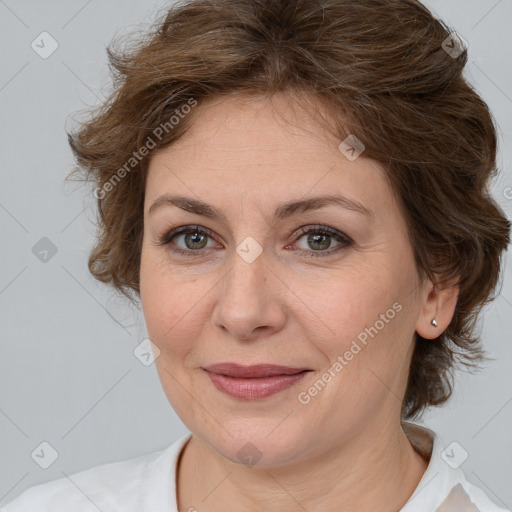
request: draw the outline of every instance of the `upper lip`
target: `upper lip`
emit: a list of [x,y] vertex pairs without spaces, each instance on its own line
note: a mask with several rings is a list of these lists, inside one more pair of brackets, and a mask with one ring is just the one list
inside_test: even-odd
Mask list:
[[232,363],[225,362],[208,366],[203,368],[206,371],[231,377],[240,378],[259,378],[280,375],[291,375],[303,372],[310,369],[306,368],[289,367],[271,364],[261,364],[248,366]]

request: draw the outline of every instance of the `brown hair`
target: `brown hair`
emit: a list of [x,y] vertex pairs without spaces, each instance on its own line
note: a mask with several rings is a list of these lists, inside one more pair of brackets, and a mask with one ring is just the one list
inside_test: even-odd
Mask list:
[[490,194],[489,179],[496,176],[497,137],[490,109],[461,74],[467,61],[467,49],[460,47],[460,55],[448,54],[446,42],[454,47],[450,29],[417,0],[192,0],[171,6],[152,28],[115,51],[113,42],[107,50],[114,88],[110,96],[75,133],[67,136],[79,166],[70,175],[85,172],[87,181],[94,181],[99,214],[97,242],[89,257],[89,271],[98,280],[111,285],[135,303],[138,295],[145,183],[150,155],[180,138],[194,120],[194,112],[185,115],[185,105],[231,94],[271,95],[276,92],[307,93],[330,107],[340,141],[352,132],[366,145],[364,155],[384,164],[389,182],[405,216],[419,274],[441,285],[456,279],[461,289],[450,326],[435,340],[422,340],[418,333],[402,409],[403,418],[415,417],[428,406],[441,404],[451,396],[455,364],[475,368],[485,357],[474,327],[481,308],[494,299],[500,273],[502,253],[509,244],[510,223]]

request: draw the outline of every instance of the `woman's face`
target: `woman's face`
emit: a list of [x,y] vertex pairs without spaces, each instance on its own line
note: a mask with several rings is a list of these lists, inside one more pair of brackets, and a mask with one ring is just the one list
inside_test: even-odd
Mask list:
[[[360,155],[357,159],[338,148],[340,142],[321,128],[307,112],[291,104],[283,94],[273,98],[279,114],[268,100],[231,98],[202,106],[190,131],[174,145],[151,157],[146,189],[140,290],[149,337],[161,352],[155,363],[168,400],[190,431],[218,453],[236,463],[251,459],[263,466],[282,464],[317,455],[347,442],[364,429],[376,431],[398,418],[405,389],[415,330],[424,323],[425,286],[419,284],[405,222],[379,164]],[[225,362],[247,365],[270,364],[309,370],[300,377],[274,377],[267,382],[283,382],[289,386],[265,396],[251,394],[268,388],[254,380],[244,385],[234,378],[217,377],[250,396],[234,396],[218,389],[204,367]],[[285,203],[309,201],[326,196],[342,196],[363,206],[359,210],[343,201],[284,208]],[[160,200],[160,206],[150,208],[164,194],[189,198],[190,204],[182,207]],[[172,229],[189,226],[191,233],[179,233],[164,245],[158,245]],[[194,202],[206,203],[202,210],[188,211]]]

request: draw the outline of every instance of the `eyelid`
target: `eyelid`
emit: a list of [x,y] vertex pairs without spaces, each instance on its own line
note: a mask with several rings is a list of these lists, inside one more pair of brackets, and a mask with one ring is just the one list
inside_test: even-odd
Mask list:
[[207,234],[210,238],[215,239],[215,233],[208,228],[198,225],[183,225],[176,227],[172,227],[165,230],[163,235],[157,239],[158,244],[164,245],[170,242],[171,239],[182,234],[195,231]]
[[[325,234],[338,241],[339,245],[332,249],[321,251],[299,249],[295,251],[307,257],[319,258],[328,257],[352,246],[354,242],[348,235],[334,228],[324,225],[318,225],[306,224],[294,230],[294,240],[286,246],[295,245],[297,240],[310,233],[318,233]],[[173,239],[184,234],[195,233],[193,232],[204,234],[209,238],[216,241],[214,232],[208,228],[197,225],[181,225],[183,226],[173,227],[166,230],[163,235],[155,241],[155,245],[162,246],[171,245]],[[182,249],[178,247],[174,248],[168,247],[172,253],[189,257],[202,257],[206,252],[210,252],[213,248],[205,248],[197,250],[190,250]]]
[[340,252],[341,248],[347,248],[353,245],[353,240],[347,235],[342,232],[328,226],[322,225],[307,225],[305,226],[301,226],[295,236],[292,245],[295,245],[299,239],[306,235],[311,233],[315,234],[316,233],[325,234],[336,240],[340,244],[337,246],[324,251],[318,251],[299,249],[298,252],[309,254],[314,257],[316,256],[323,257],[320,255],[325,255],[325,257]]

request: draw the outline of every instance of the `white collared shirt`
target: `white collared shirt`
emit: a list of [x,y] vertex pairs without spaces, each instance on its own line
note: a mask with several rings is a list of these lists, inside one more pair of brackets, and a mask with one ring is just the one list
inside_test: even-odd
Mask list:
[[[176,468],[179,455],[192,434],[187,434],[174,442],[165,449],[122,461],[100,465],[56,480],[30,487],[2,508],[0,512],[99,512],[178,512],[176,496]],[[512,512],[494,504],[481,489],[469,483],[460,468],[455,469],[447,461],[447,453],[442,454],[444,447],[439,437],[429,429],[410,422],[402,422],[402,427],[414,448],[430,461],[427,469],[413,494],[399,512]]]

